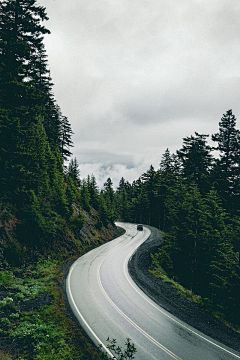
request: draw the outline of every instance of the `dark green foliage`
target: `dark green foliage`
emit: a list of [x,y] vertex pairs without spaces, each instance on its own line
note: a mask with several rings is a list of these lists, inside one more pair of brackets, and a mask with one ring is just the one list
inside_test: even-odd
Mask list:
[[88,175],[87,181],[88,189],[90,197],[90,203],[92,207],[96,210],[99,210],[99,194],[100,196],[99,188],[98,188],[95,176],[92,173],[91,177],[89,176]]
[[[43,21],[48,19],[44,7],[36,5],[36,1],[28,0],[17,0],[15,1],[2,1],[0,5],[0,33],[1,37],[0,48],[1,80],[0,93],[0,108],[6,107],[9,108],[15,113],[21,111],[21,107],[30,106],[35,112],[38,105],[37,100],[39,93],[34,85],[40,79],[39,68],[36,61],[40,53],[44,56],[44,49],[42,39],[44,34],[51,33],[42,24]],[[46,63],[42,62],[41,76],[47,74]]]
[[145,202],[146,206],[145,212],[146,211],[148,219],[147,223],[149,224],[153,222],[154,213],[155,213],[154,209],[156,208],[155,199],[156,199],[155,195],[156,183],[155,178],[156,180],[156,173],[153,166],[151,165],[148,171],[144,173],[141,177],[144,189],[144,192],[146,196]]
[[[24,262],[24,253],[22,247],[17,240],[9,240],[8,243],[7,248],[6,246],[3,250],[3,254],[4,258],[10,266],[17,267],[22,266]],[[1,233],[0,235],[1,237]]]
[[[52,85],[43,39],[43,35],[51,33],[43,26],[43,21],[48,19],[44,7],[38,5],[36,0],[1,1],[0,8],[0,165],[1,169],[0,178],[0,198],[3,204],[11,203],[15,208],[15,213],[18,219],[16,223],[16,233],[20,244],[14,239],[5,244],[5,256],[9,259],[11,254],[16,263],[22,261],[21,245],[32,253],[32,249],[43,250],[51,245],[67,225],[65,221],[70,219],[73,213],[73,205],[78,196],[80,182],[76,159],[71,161],[68,175],[64,174],[64,167],[63,162],[70,154],[72,130],[67,118],[63,116],[59,107],[55,102],[52,91]],[[75,228],[77,223],[80,227],[83,220],[77,222],[76,218],[69,223]]]
[[71,178],[75,185],[78,186],[80,185],[80,174],[79,165],[76,158],[72,159],[71,159],[69,163],[67,173],[69,178]]
[[[134,344],[132,343],[130,338],[127,338],[125,344],[125,348],[123,349],[119,346],[116,339],[111,339],[111,341],[108,337],[107,341],[108,343],[107,348],[110,350],[114,357],[113,358],[113,359],[120,360],[127,360],[134,359],[136,354],[137,350]],[[104,351],[102,358],[103,359],[112,359],[112,357],[108,358],[110,357]],[[102,347],[100,344],[99,348],[102,349]]]
[[[126,186],[126,181],[122,178],[115,193],[115,210],[120,220],[153,225],[164,231],[164,244],[153,257],[153,265],[167,273],[193,292],[202,296],[204,304],[208,304],[208,308],[235,324],[240,325],[239,298],[240,273],[239,262],[240,240],[239,242],[240,226],[239,208],[240,204],[240,133],[236,126],[236,119],[230,109],[223,116],[219,124],[219,133],[212,135],[212,140],[218,144],[214,149],[207,144],[207,135],[197,133],[193,136],[184,138],[182,149],[171,155],[168,148],[162,158],[159,169],[155,170],[152,165],[138,180]],[[219,150],[219,157],[214,158],[211,150]]]
[[219,124],[219,132],[213,135],[212,136],[212,140],[217,143],[216,149],[219,151],[219,159],[216,160],[215,168],[214,169],[213,178],[219,193],[223,198],[225,207],[230,211],[238,209],[240,204],[239,200],[240,182],[239,184],[240,169],[239,165],[240,143],[240,133],[238,129],[236,129],[236,120],[235,116],[232,112],[232,110],[228,110],[223,116]]
[[72,154],[70,150],[70,147],[74,146],[73,145],[71,138],[73,134],[70,123],[69,122],[67,117],[60,114],[60,139],[59,137],[60,143],[60,152],[63,159],[63,160],[67,160],[69,156],[73,155]]
[[81,185],[80,194],[80,202],[83,209],[89,212],[91,208],[90,203],[90,196],[86,180],[83,180]]
[[[1,214],[1,235],[4,239],[4,256],[8,261],[17,265],[23,262],[27,253],[38,253],[53,245],[56,239],[63,238],[62,233],[71,229],[77,234],[83,223],[83,219],[76,210],[80,205],[75,203],[81,201],[88,212],[91,207],[87,184],[80,191],[80,175],[76,158],[70,161],[67,173],[63,163],[71,154],[70,149],[73,145],[71,138],[73,133],[67,117],[63,115],[53,96],[52,87],[52,82],[47,62],[47,57],[43,41],[43,36],[50,33],[42,23],[48,19],[44,7],[38,5],[36,0],[7,0],[0,3],[0,168],[0,200],[3,205],[11,204],[14,209],[12,214],[18,218],[14,220],[14,227],[11,231],[11,235],[7,241],[6,229],[11,226],[10,219],[4,220],[4,213]],[[97,199],[91,199],[95,206]]]
[[111,212],[109,215],[109,210],[107,206],[107,205],[103,192],[101,192],[99,198],[99,222],[98,227],[105,226],[110,222],[108,221],[112,221]]
[[102,192],[103,197],[101,199],[101,207],[104,213],[106,211],[104,210],[106,207],[107,215],[107,216],[112,223],[114,221],[116,217],[115,206],[115,199],[113,185],[112,181],[109,177],[104,184],[104,188]]
[[208,135],[199,134],[195,131],[195,136],[188,137],[183,139],[183,147],[177,153],[181,162],[182,166],[182,173],[184,177],[187,181],[195,181],[199,189],[202,193],[206,193],[209,188],[209,175],[211,168],[213,160],[211,153],[211,147],[206,144],[206,139]]
[[129,221],[129,220],[131,216],[131,209],[130,198],[131,186],[129,182],[127,181],[122,177],[120,180],[115,196],[115,205],[116,211],[118,215],[118,219],[121,221]]

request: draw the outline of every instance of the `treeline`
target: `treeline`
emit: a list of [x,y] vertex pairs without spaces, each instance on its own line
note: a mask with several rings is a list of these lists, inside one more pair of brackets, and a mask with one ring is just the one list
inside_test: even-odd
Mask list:
[[[184,285],[207,299],[213,308],[223,313],[231,320],[239,323],[240,311],[238,305],[240,301],[239,281],[240,221],[239,213],[240,197],[240,132],[236,127],[236,120],[230,109],[220,120],[218,133],[211,135],[215,146],[211,147],[207,142],[208,135],[196,133],[192,136],[184,138],[182,148],[173,155],[168,150],[164,153],[159,169],[155,170],[152,166],[137,180],[131,184],[122,178],[115,192],[110,178],[105,182],[103,190],[100,191],[93,175],[81,181],[77,160],[72,158],[66,168],[63,163],[71,157],[72,139],[72,129],[67,117],[63,115],[54,97],[52,80],[50,74],[43,38],[49,31],[42,23],[48,19],[45,8],[37,4],[37,0],[2,0],[0,5],[0,255],[16,265],[24,262],[24,254],[33,249],[40,251],[57,243],[64,237],[67,231],[77,237],[79,230],[85,221],[82,210],[95,213],[98,227],[105,226],[117,219],[156,226],[165,233],[165,244],[153,258],[154,265],[161,267]],[[12,234],[13,229],[17,237]]]
[[113,206],[116,216],[120,220],[153,225],[164,232],[164,245],[153,257],[153,264],[167,273],[195,293],[202,296],[212,309],[224,315],[229,320],[240,325],[240,270],[239,266],[240,234],[240,132],[236,127],[236,118],[230,109],[224,114],[219,123],[219,132],[210,136],[215,146],[210,146],[207,141],[209,135],[196,133],[191,136],[184,138],[182,148],[172,155],[167,148],[162,158],[159,169],[155,170],[152,166],[135,181],[131,184],[122,178],[115,193]]
[[[94,179],[89,179],[88,184],[80,183],[78,165],[75,158],[71,160],[68,167],[64,166],[65,161],[71,156],[72,140],[72,129],[67,117],[63,115],[54,97],[53,90],[53,85],[48,66],[46,50],[43,42],[44,36],[51,32],[42,24],[48,19],[45,8],[37,4],[37,0],[3,0],[0,4],[0,215],[0,237],[1,247],[0,256],[4,251],[4,256],[10,261],[21,264],[24,249],[35,248],[42,249],[53,244],[54,239],[61,239],[68,225],[76,234],[85,220],[78,209],[85,208],[88,212],[93,205],[99,212],[99,226],[108,224],[112,219],[107,210],[107,206],[103,197],[98,195]],[[11,233],[13,229],[17,235],[16,239]]]

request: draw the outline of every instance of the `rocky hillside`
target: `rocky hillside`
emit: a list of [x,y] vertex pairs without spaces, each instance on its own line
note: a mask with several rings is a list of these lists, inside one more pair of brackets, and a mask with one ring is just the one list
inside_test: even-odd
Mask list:
[[78,213],[78,217],[84,220],[81,227],[73,232],[65,223],[59,236],[59,240],[42,249],[36,247],[29,251],[18,239],[17,227],[19,223],[18,217],[14,216],[1,222],[1,240],[2,250],[1,255],[0,294],[0,359],[24,359],[28,360],[43,359],[76,359],[99,359],[99,352],[92,344],[73,319],[64,294],[64,279],[70,266],[74,260],[88,251],[122,234],[123,230],[110,223],[106,226],[99,227],[98,214],[93,208],[89,213],[76,207],[74,212]]

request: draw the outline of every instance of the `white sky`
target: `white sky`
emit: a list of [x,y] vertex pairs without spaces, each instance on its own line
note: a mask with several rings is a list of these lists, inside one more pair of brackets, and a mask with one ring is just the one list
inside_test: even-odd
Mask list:
[[228,109],[232,109],[236,117],[240,117],[240,0],[42,0],[37,2],[45,7],[50,20],[44,24],[52,33],[44,38],[54,85],[54,93],[63,114],[67,116],[75,133],[73,153],[80,165],[81,178],[93,173],[97,178],[100,186],[110,175],[116,188],[121,176],[130,181],[136,179],[152,165],[158,168],[162,155],[167,148],[174,152],[181,147],[183,137],[193,135],[195,131],[208,134],[217,132],[220,118]]

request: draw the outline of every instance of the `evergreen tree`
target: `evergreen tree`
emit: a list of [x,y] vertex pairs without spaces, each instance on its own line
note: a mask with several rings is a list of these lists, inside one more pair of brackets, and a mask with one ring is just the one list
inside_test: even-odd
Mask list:
[[[1,37],[0,48],[0,106],[11,110],[13,115],[21,113],[21,108],[30,106],[32,114],[38,114],[39,108],[38,101],[40,96],[36,91],[35,83],[37,71],[33,66],[33,59],[37,57],[39,53],[44,51],[43,39],[43,35],[51,33],[42,24],[43,21],[48,19],[44,7],[37,5],[35,0],[22,0],[8,1],[6,0],[1,2],[0,7],[0,39]],[[42,76],[47,73],[46,64],[42,69]]]
[[90,197],[90,202],[92,207],[96,210],[100,209],[99,208],[99,188],[98,188],[96,179],[94,175],[93,174],[90,176],[88,176],[87,181],[88,189]]
[[155,215],[155,202],[156,204],[155,197],[155,189],[156,181],[155,183],[156,173],[153,166],[151,165],[147,172],[144,173],[141,177],[144,186],[143,188],[146,193],[146,203],[148,210],[148,218],[146,222],[147,224],[151,224],[154,225]]
[[109,219],[112,223],[115,219],[116,214],[115,209],[115,199],[113,185],[111,178],[108,178],[104,184],[104,188],[102,192],[105,200],[106,208],[107,206],[108,216]]
[[178,157],[174,154],[171,155],[169,149],[167,149],[163,155],[162,159],[160,163],[160,168],[158,172],[157,170],[156,177],[156,195],[157,205],[155,210],[158,215],[158,225],[159,229],[165,231],[167,224],[167,211],[166,200],[171,191],[172,188],[176,187],[179,180],[180,172],[180,167]]
[[60,145],[60,152],[63,159],[63,160],[67,160],[69,156],[73,155],[72,154],[69,148],[73,146],[73,143],[71,139],[72,134],[73,134],[70,123],[69,122],[67,117],[60,114]]
[[103,191],[105,199],[109,207],[113,209],[114,199],[114,193],[113,184],[111,178],[108,178],[104,184],[104,189]]
[[89,212],[91,208],[90,201],[90,195],[88,189],[87,183],[85,179],[84,179],[81,184],[80,191],[80,202],[82,206],[82,208],[88,212]]
[[119,185],[116,191],[115,196],[115,201],[116,211],[118,215],[118,219],[121,221],[130,221],[131,217],[130,212],[131,212],[131,208],[129,198],[130,191],[131,185],[122,177],[119,182]]
[[215,149],[219,151],[219,158],[216,162],[214,173],[215,181],[218,191],[225,201],[225,205],[229,210],[233,210],[231,204],[235,203],[236,208],[239,204],[239,197],[240,189],[239,185],[240,167],[239,158],[240,148],[240,144],[239,140],[240,136],[239,130],[236,129],[236,120],[235,116],[232,112],[232,110],[228,110],[223,116],[219,124],[219,132],[213,135],[212,136],[212,140],[218,144]]
[[68,167],[67,173],[68,175],[73,181],[75,185],[75,186],[79,187],[81,182],[80,179],[80,174],[79,165],[77,160],[76,157],[75,158],[70,160]]
[[149,218],[149,202],[147,197],[147,193],[145,190],[144,185],[141,179],[140,177],[138,180],[132,182],[131,198],[131,212],[132,220],[136,223],[144,223],[148,224]]
[[213,160],[211,153],[211,148],[206,142],[206,138],[209,136],[195,132],[195,136],[187,137],[183,139],[184,146],[177,152],[182,164],[182,169],[184,178],[189,182],[194,181],[202,193],[206,193],[208,190],[209,172],[210,174],[211,167]]
[[218,309],[234,321],[240,321],[240,314],[238,306],[239,298],[240,275],[238,262],[233,247],[233,240],[236,236],[235,229],[229,221],[228,216],[222,207],[221,202],[217,194],[216,190],[212,189],[207,195],[205,199],[205,209],[204,216],[205,218],[203,230],[203,249],[201,261],[203,272],[202,270],[201,278],[202,282],[201,293],[210,298],[214,307],[216,305]]
[[107,226],[109,222],[109,220],[112,221],[111,214],[111,212],[109,215],[109,209],[107,206],[103,191],[100,192],[99,201],[99,224],[98,224],[100,228],[103,226]]

